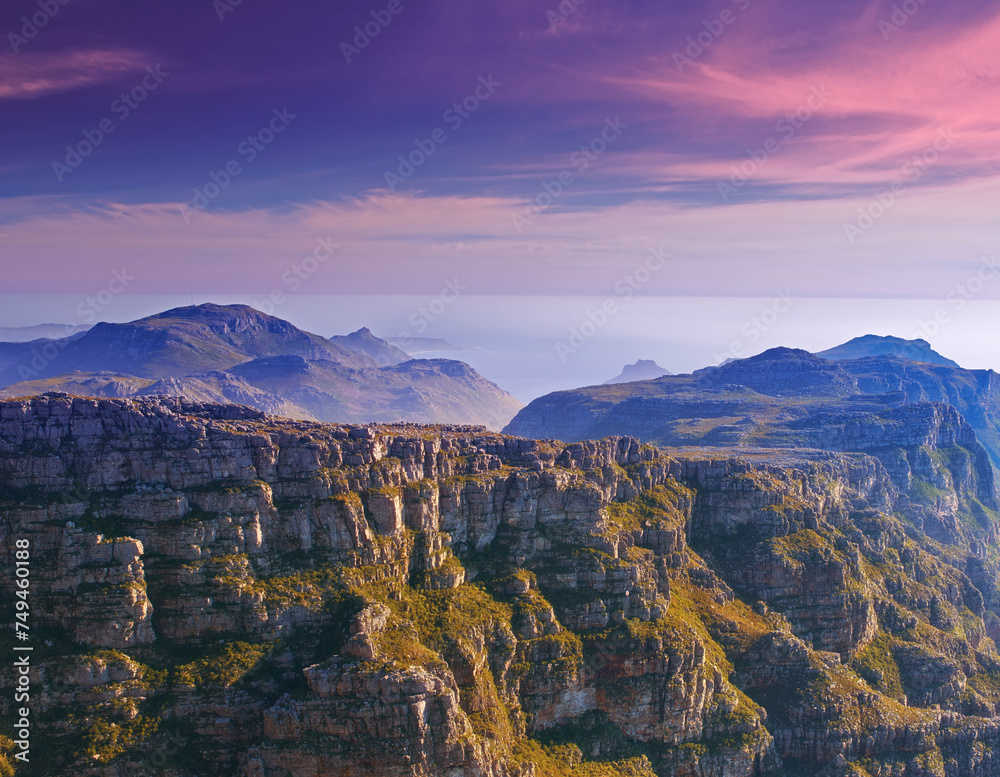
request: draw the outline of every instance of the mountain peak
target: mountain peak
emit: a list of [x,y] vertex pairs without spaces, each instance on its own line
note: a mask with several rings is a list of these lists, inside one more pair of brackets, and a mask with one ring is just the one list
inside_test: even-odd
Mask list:
[[605,382],[605,385],[609,385],[650,380],[674,374],[658,365],[654,360],[644,359],[639,359],[634,364],[626,365],[618,376]]
[[363,327],[347,335],[339,335],[329,338],[330,342],[356,352],[363,353],[373,360],[378,366],[389,366],[411,360],[411,356],[401,349],[374,335],[368,327]]
[[359,368],[376,366],[376,362],[360,348],[334,343],[318,335],[301,330],[289,322],[245,305],[206,304],[178,307],[126,323],[100,323],[63,347],[56,356],[31,375],[20,374],[13,366],[0,372],[0,386],[31,378],[48,378],[76,370],[87,372],[105,370],[153,379],[170,378],[212,370],[224,370],[259,357],[297,354],[309,359],[326,359]]
[[31,343],[8,344],[6,353],[0,348],[0,396],[23,396],[63,388],[74,394],[107,397],[138,396],[145,393],[184,395],[199,401],[247,404],[269,413],[343,422],[408,420],[423,423],[474,423],[500,429],[518,411],[521,403],[464,363],[446,360],[416,360],[363,327],[350,334],[329,339],[297,328],[292,323],[244,305],[207,304],[175,308],[128,323],[101,323],[76,338],[68,338],[53,360],[29,369]]
[[892,356],[916,362],[959,368],[960,365],[934,351],[928,342],[923,339],[909,340],[893,336],[884,336],[869,334],[852,339],[844,344],[816,353],[816,356],[833,361],[842,361],[881,356]]
[[844,396],[857,392],[857,381],[837,365],[804,350],[785,347],[775,347],[755,356],[700,370],[693,374],[709,385],[741,385],[763,394],[781,396],[794,394]]
[[147,319],[177,318],[188,319],[225,318],[242,317],[264,319],[270,319],[275,318],[248,305],[238,304],[223,305],[214,303],[202,303],[204,304],[177,307],[147,317]]
[[250,328],[264,328],[276,331],[293,330],[297,328],[289,322],[263,312],[253,307],[241,304],[223,305],[212,303],[205,303],[199,305],[178,307],[138,320],[135,324],[154,324],[158,323],[184,321],[207,326],[214,331],[244,330]]

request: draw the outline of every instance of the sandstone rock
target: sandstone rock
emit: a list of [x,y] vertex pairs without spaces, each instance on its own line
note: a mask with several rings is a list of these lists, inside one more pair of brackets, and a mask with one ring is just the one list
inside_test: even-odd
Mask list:
[[[985,482],[972,455],[941,471],[941,445],[972,446],[957,416],[919,408],[884,417],[869,451],[760,451],[735,455],[668,454],[626,436],[566,445],[507,437],[474,427],[340,426],[268,418],[257,411],[171,399],[85,399],[50,396],[0,403],[0,545],[10,566],[16,537],[32,540],[33,624],[82,662],[67,671],[62,658],[44,659],[36,671],[39,710],[82,709],[80,720],[44,723],[37,734],[77,760],[52,761],[51,774],[153,774],[147,759],[161,740],[140,726],[153,709],[163,727],[183,723],[197,767],[172,755],[171,775],[528,777],[536,768],[517,749],[533,738],[572,736],[589,758],[643,751],[659,774],[729,777],[790,773],[843,773],[862,761],[893,774],[938,774],[979,777],[993,770],[1000,692],[991,682],[1000,665],[989,629],[998,634],[992,515],[984,502],[980,529],[937,530]],[[935,478],[942,500],[938,525],[905,486],[903,460],[910,478]],[[137,731],[117,750],[96,731]],[[101,763],[85,754],[73,732],[85,732]],[[879,447],[889,441],[905,452],[894,460]],[[869,444],[859,427],[849,446],[855,450]]]

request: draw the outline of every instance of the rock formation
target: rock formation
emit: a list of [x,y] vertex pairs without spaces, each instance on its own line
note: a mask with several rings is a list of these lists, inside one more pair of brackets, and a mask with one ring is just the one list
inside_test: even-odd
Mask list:
[[[0,546],[11,569],[16,538],[31,542],[33,766],[50,775],[501,777],[834,775],[975,777],[996,773],[1000,732],[1000,672],[995,507],[977,497],[991,471],[975,469],[974,442],[957,416],[939,415],[917,435],[888,424],[882,433],[914,471],[940,474],[933,491],[904,488],[902,459],[891,469],[875,452],[788,450],[705,457],[692,450],[669,455],[627,436],[567,444],[512,438],[474,427],[342,426],[272,418],[249,408],[159,398],[98,400],[49,395],[0,403]],[[954,504],[959,531],[931,533],[927,525]],[[13,694],[6,688],[0,710],[10,715]],[[4,576],[0,591],[12,597],[12,577]]]

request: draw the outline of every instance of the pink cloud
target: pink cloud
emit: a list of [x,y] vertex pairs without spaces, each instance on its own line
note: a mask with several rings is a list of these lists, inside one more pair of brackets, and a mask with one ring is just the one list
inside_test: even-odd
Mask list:
[[0,54],[0,99],[22,99],[39,97],[50,93],[80,88],[112,80],[126,73],[142,70],[148,63],[144,56],[134,52],[93,50],[54,54],[26,52],[16,54]]
[[[285,278],[311,254],[321,238],[337,244],[333,256],[316,267],[296,292],[304,294],[434,294],[444,280],[459,277],[473,294],[605,294],[656,245],[674,254],[669,272],[659,274],[643,293],[692,296],[767,295],[780,285],[804,296],[886,296],[939,298],[976,268],[983,254],[995,253],[995,205],[1000,189],[996,181],[980,180],[906,192],[855,245],[847,243],[844,227],[873,196],[707,205],[695,208],[654,200],[579,209],[552,207],[518,234],[511,217],[524,211],[524,201],[516,198],[400,195],[381,192],[343,202],[318,202],[279,211],[206,212],[185,226],[177,204],[114,205],[3,219],[5,286],[7,293],[85,293],[103,288],[111,271],[124,268],[136,278],[128,293],[256,294],[263,298],[273,290],[292,292]],[[1000,288],[988,288],[983,297],[997,298]]]
[[[685,52],[683,30],[655,56],[630,58],[625,65],[599,56],[591,65],[582,65],[577,84],[567,84],[572,100],[584,84],[593,97],[620,98],[623,89],[640,99],[628,112],[631,120],[675,126],[682,115],[690,142],[710,132],[715,140],[712,152],[645,149],[633,156],[620,152],[608,161],[608,171],[632,173],[645,170],[644,180],[657,177],[664,181],[728,176],[732,165],[745,159],[744,151],[766,141],[781,118],[806,107],[818,89],[831,95],[810,113],[814,116],[784,146],[757,180],[782,184],[878,185],[893,179],[907,161],[933,143],[939,130],[947,127],[956,142],[925,182],[942,178],[968,178],[995,173],[1000,142],[1000,62],[1000,13],[964,26],[917,18],[884,37],[877,23],[890,18],[891,10],[872,2],[856,19],[825,29],[823,35],[798,30],[785,35],[764,32],[790,26],[774,4],[753,6],[698,56],[678,64],[674,56]],[[718,158],[728,139],[733,156]],[[934,14],[927,6],[916,13]]]

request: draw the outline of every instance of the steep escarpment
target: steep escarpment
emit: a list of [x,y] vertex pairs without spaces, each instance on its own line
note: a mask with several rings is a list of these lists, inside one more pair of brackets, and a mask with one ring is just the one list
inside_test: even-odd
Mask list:
[[872,395],[900,392],[908,402],[933,402],[950,404],[958,410],[972,427],[989,454],[994,467],[1000,467],[1000,377],[993,370],[968,370],[947,365],[918,363],[897,357],[883,356],[840,362],[840,366],[858,380],[859,390]]
[[[788,375],[800,375],[804,365],[822,361],[822,370],[809,383],[825,393],[840,385],[844,374],[834,364],[792,351],[793,366],[781,371],[772,370],[772,359],[749,365],[737,362],[695,378],[684,376],[613,387],[598,387],[549,395],[530,404],[505,430],[537,438],[563,432],[568,439],[626,433],[645,440],[719,456],[731,451],[742,456],[767,449],[769,457],[788,450],[815,450],[865,453],[879,460],[903,496],[898,508],[923,530],[941,541],[969,543],[996,539],[986,513],[997,508],[994,473],[989,454],[971,424],[950,404],[923,401],[909,402],[903,394],[787,397],[770,396],[726,381],[738,377],[773,392],[790,391]],[[773,359],[784,360],[789,355],[781,351]],[[714,383],[706,388],[700,384],[708,378]]]
[[[709,457],[690,450],[669,455],[627,436],[567,445],[502,436],[475,427],[342,426],[274,419],[247,408],[163,399],[93,399],[49,396],[0,403],[0,546],[10,563],[17,538],[31,541],[34,756],[47,774],[120,775],[269,775],[514,776],[905,774],[971,777],[990,773],[1000,736],[1000,661],[991,635],[998,636],[993,508],[984,502],[978,530],[936,540],[920,522],[939,495],[907,491],[880,458],[861,452],[793,451]],[[891,438],[904,451],[961,442],[959,431],[942,428],[931,438]],[[934,488],[966,505],[955,477]]]

